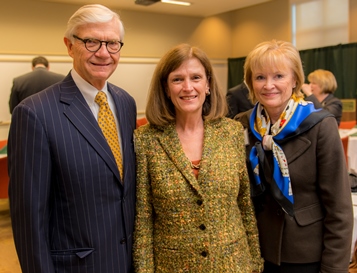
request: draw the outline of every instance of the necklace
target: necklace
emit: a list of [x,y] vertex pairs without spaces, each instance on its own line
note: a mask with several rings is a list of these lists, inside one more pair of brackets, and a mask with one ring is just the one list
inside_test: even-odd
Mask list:
[[200,161],[198,164],[194,164],[190,161],[191,168],[194,169],[200,169]]

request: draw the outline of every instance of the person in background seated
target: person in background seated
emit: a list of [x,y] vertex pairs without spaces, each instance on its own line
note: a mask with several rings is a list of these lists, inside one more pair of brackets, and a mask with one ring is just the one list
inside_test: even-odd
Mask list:
[[255,207],[262,255],[265,261],[263,273],[325,273],[348,272],[352,237],[353,219],[351,193],[342,146],[336,121],[332,114],[322,109],[315,109],[313,103],[304,100],[300,90],[305,78],[299,53],[290,42],[272,40],[258,44],[247,56],[244,67],[245,81],[250,91],[250,98],[257,103],[254,108],[237,116],[237,118],[247,130],[247,159],[250,176],[252,196]]
[[254,105],[249,99],[249,91],[245,83],[243,81],[242,83],[233,87],[229,89],[226,95],[226,97],[228,105],[228,112],[227,117],[232,118],[232,119],[238,114],[242,112],[244,112],[254,107]]
[[68,22],[64,40],[68,53],[73,58],[73,68],[64,80],[22,101],[14,110],[10,127],[8,146],[9,172],[10,179],[9,192],[10,209],[14,240],[21,267],[23,273],[132,273],[132,245],[135,211],[135,157],[133,141],[133,133],[136,126],[136,105],[134,99],[125,91],[107,81],[117,67],[123,43],[124,33],[123,25],[118,14],[101,5],[85,5],[78,9],[71,17]]
[[37,56],[32,61],[32,71],[26,74],[20,76],[13,79],[13,85],[11,91],[9,103],[10,113],[12,113],[14,108],[23,100],[28,97],[64,79],[64,75],[59,74],[49,71],[49,63],[47,59],[42,56]]
[[217,272],[261,272],[263,263],[260,254],[258,237],[253,207],[251,201],[248,175],[246,171],[243,128],[238,122],[225,117],[227,110],[225,96],[218,87],[215,75],[208,57],[201,49],[185,44],[181,44],[168,51],[159,62],[153,75],[146,110],[146,117],[149,123],[135,130],[135,145],[137,160],[137,195],[136,218],[134,238],[134,265],[136,273],[151,272],[193,272],[198,273]]
[[336,120],[339,126],[341,120],[342,114],[342,102],[337,98],[333,94],[337,88],[337,83],[335,77],[332,72],[327,70],[319,69],[312,72],[308,75],[308,80],[311,84],[303,84],[301,90],[305,96],[305,100],[310,101],[314,103],[315,108],[322,108],[328,111],[334,115]]

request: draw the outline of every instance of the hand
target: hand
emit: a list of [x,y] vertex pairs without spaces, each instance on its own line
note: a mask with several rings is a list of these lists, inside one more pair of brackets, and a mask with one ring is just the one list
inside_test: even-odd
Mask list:
[[311,87],[310,85],[305,83],[304,85],[303,83],[301,90],[306,96],[310,96],[312,94]]

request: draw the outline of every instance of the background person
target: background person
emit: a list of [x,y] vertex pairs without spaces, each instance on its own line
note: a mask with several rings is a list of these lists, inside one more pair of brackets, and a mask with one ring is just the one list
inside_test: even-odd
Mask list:
[[[73,68],[64,80],[22,101],[14,110],[10,129],[8,151],[10,182],[9,189],[10,209],[15,245],[23,273],[52,273],[56,272],[71,273],[87,272],[96,273],[132,273],[132,237],[135,213],[135,157],[133,145],[133,132],[136,126],[136,106],[133,98],[122,89],[106,82],[118,65],[124,32],[123,25],[118,15],[102,5],[85,5],[76,11],[69,20],[64,39],[69,54],[73,59]],[[104,92],[109,102],[110,111],[106,108],[108,116],[112,112],[117,123],[111,127],[115,132],[112,139],[105,139],[105,129],[100,127],[99,115],[102,109],[95,101],[99,91]],[[124,175],[120,174],[120,167],[109,144],[116,143],[119,147],[118,136],[121,144],[120,150]]]
[[24,99],[31,95],[32,95],[64,79],[64,75],[59,74],[49,71],[49,63],[47,59],[42,56],[37,56],[32,61],[32,71],[20,76],[13,79],[13,85],[11,91],[9,103],[10,113],[12,113],[14,108]]
[[246,111],[253,108],[254,104],[249,100],[249,91],[245,83],[243,81],[242,83],[233,87],[229,89],[226,95],[226,97],[228,105],[228,112],[227,117],[232,118],[232,119],[238,114]]
[[332,72],[327,70],[319,69],[312,72],[308,75],[308,79],[311,84],[303,84],[301,90],[305,95],[305,100],[310,101],[314,103],[315,108],[322,108],[328,111],[334,115],[339,126],[341,120],[342,114],[342,102],[332,94],[337,90],[337,83],[335,77]]
[[157,65],[150,87],[146,113],[149,124],[140,127],[135,132],[135,144],[137,160],[137,212],[134,237],[134,258],[135,272],[203,272],[260,272],[262,265],[255,219],[250,196],[248,175],[246,169],[243,131],[239,123],[224,117],[227,111],[224,94],[218,89],[217,82],[210,62],[204,51],[186,44],[181,44],[168,51]]
[[264,272],[268,273],[325,273],[348,272],[351,246],[353,221],[351,195],[343,149],[334,117],[324,109],[316,110],[311,102],[304,101],[300,91],[304,76],[299,53],[290,42],[272,40],[257,45],[247,56],[244,67],[245,81],[249,88],[251,100],[258,102],[252,110],[241,114],[237,117],[248,130],[247,158],[252,185],[251,186],[256,212],[262,256],[265,260]]

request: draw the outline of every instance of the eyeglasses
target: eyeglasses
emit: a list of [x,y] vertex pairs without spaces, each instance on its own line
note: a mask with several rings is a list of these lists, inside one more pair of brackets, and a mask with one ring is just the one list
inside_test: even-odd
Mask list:
[[103,41],[96,39],[92,38],[84,39],[77,37],[79,36],[73,35],[74,38],[79,40],[83,42],[85,45],[85,47],[88,51],[93,52],[97,52],[101,47],[104,42],[108,51],[108,52],[112,54],[116,53],[120,51],[124,44],[123,42],[115,40],[109,41]]

